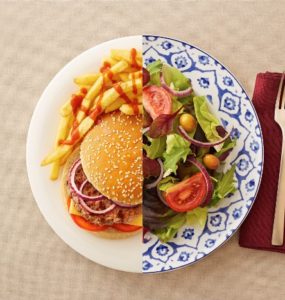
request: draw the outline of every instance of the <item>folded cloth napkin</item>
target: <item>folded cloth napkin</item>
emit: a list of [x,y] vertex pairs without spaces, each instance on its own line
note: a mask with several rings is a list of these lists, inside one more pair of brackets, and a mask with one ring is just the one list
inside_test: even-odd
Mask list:
[[274,111],[276,98],[281,77],[282,74],[266,72],[257,75],[253,98],[253,103],[256,109],[261,125],[264,142],[264,168],[263,175],[258,195],[248,217],[243,224],[240,231],[239,242],[240,246],[245,247],[270,251],[285,252],[285,242],[283,246],[271,246],[271,240],[277,191],[280,163],[282,139],[281,131],[278,125],[274,120]]

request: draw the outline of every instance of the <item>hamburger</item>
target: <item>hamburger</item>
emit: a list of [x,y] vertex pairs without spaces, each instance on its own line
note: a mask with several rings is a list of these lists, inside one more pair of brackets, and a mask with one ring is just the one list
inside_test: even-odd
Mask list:
[[82,143],[70,156],[64,167],[62,178],[62,183],[65,196],[68,200],[69,212],[77,224],[86,229],[91,230],[97,235],[102,237],[114,239],[119,238],[124,238],[136,234],[140,231],[142,224],[142,183],[143,179],[142,168],[142,142],[141,137],[142,117],[138,115],[134,116],[125,115],[119,112],[106,114],[101,117],[91,131],[87,134]]

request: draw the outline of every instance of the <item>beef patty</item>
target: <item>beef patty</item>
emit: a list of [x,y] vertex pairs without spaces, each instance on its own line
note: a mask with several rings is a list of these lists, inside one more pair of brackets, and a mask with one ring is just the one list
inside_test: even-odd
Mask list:
[[[75,207],[81,215],[83,217],[91,223],[98,225],[111,225],[115,223],[124,223],[132,221],[135,217],[142,213],[142,204],[134,207],[127,208],[116,205],[114,209],[107,213],[102,215],[93,214],[86,210],[80,203],[78,195],[73,191],[70,185],[69,178],[66,178],[67,182],[68,192],[73,201],[74,201]],[[97,210],[103,210],[107,208],[114,203],[110,200],[106,198],[96,201],[86,201],[86,204],[91,208]],[[75,176],[75,183],[78,189],[82,186],[82,185],[87,179],[82,167],[81,165],[77,170]],[[84,185],[82,192],[86,195],[91,196],[101,195],[100,193],[93,187],[91,183],[87,182]]]

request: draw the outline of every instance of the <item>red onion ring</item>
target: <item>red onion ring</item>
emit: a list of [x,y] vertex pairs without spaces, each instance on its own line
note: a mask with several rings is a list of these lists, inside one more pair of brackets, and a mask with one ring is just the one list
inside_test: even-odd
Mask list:
[[150,128],[151,127],[147,127],[142,129],[142,134],[144,134],[148,132]]
[[162,194],[157,185],[157,193],[158,197],[162,203],[168,207],[169,207],[169,206]]
[[79,201],[81,205],[83,208],[84,209],[90,213],[95,214],[104,214],[113,210],[116,206],[114,203],[107,208],[103,210],[95,210],[91,208],[85,203],[83,199],[79,198]]
[[194,145],[199,147],[208,148],[218,145],[224,142],[230,135],[230,131],[222,138],[218,141],[214,142],[203,142],[196,140],[193,138],[189,137],[189,136],[186,131],[181,127],[183,126],[178,126],[177,130],[180,135],[189,142]]
[[172,95],[178,97],[184,97],[189,96],[192,92],[193,91],[191,87],[188,88],[184,90],[180,91],[176,91],[170,88],[166,83],[162,74],[160,77],[161,86],[166,90]]
[[79,191],[82,193],[83,193],[83,189],[86,184],[86,183],[90,182],[86,179],[82,184],[80,187]]
[[212,198],[214,187],[211,179],[207,171],[203,165],[193,157],[188,157],[187,160],[189,162],[196,166],[201,172],[203,175],[206,183],[207,189],[207,193],[203,202],[201,206],[203,207],[207,205],[208,205]]
[[86,181],[84,181],[80,188],[81,189],[78,189],[75,183],[75,175],[78,168],[81,164],[81,160],[79,158],[73,165],[70,171],[69,178],[70,187],[71,187],[73,191],[77,196],[83,200],[89,200],[96,201],[105,199],[106,197],[102,195],[96,196],[89,196],[85,195],[82,193],[83,185],[87,184],[86,183]]
[[163,176],[163,164],[161,160],[162,159],[157,159],[158,164],[159,162],[160,168],[160,173],[156,180],[153,182],[145,185],[146,189],[150,189],[156,187],[157,185],[161,180]]

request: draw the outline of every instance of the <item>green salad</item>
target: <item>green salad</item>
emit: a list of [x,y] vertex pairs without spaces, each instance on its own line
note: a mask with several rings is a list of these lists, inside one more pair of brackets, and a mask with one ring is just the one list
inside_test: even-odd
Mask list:
[[203,228],[206,224],[208,208],[216,205],[223,199],[236,191],[234,178],[235,164],[223,173],[223,164],[236,144],[236,140],[232,139],[219,120],[212,112],[207,97],[196,95],[188,78],[176,68],[157,60],[149,64],[143,71],[143,103],[144,109],[143,128],[143,173],[144,177],[143,200],[144,229],[157,235],[161,241],[167,242],[173,238],[181,226],[197,224]]

